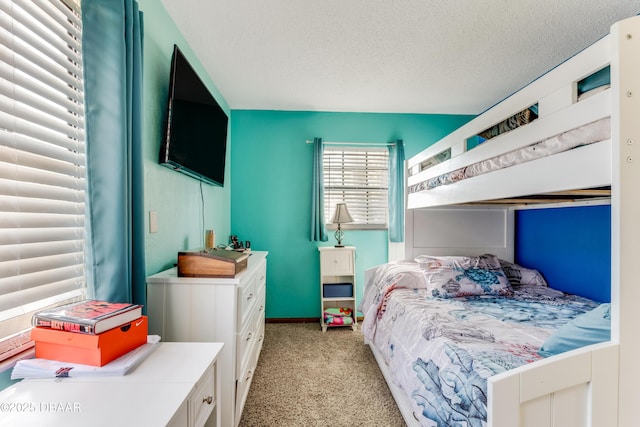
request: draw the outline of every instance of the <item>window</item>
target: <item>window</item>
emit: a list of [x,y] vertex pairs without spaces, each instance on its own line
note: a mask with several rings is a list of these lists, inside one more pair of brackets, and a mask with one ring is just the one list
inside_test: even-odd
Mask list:
[[329,225],[334,212],[336,203],[345,202],[355,222],[342,226],[350,228],[375,229],[386,229],[388,221],[388,151],[386,147],[377,147],[373,148],[325,146],[323,156],[324,189],[325,193],[324,206],[325,223]]
[[0,359],[4,359],[28,347],[31,314],[44,307],[83,298],[86,285],[85,272],[85,150],[80,8],[77,0],[0,0],[0,123]]

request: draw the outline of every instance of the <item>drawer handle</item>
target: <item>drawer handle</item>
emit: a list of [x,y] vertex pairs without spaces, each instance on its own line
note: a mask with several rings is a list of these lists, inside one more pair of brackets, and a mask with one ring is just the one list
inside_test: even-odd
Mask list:
[[261,305],[258,310],[259,312],[263,310],[264,306],[262,305]]
[[254,296],[253,292],[252,294],[251,292],[247,297],[247,301],[251,300]]
[[247,380],[251,379],[252,376],[252,372],[253,371],[249,370],[245,379],[245,381],[249,381]]
[[208,396],[203,398],[202,403],[212,404],[213,400],[213,396],[211,395]]
[[250,332],[247,337],[246,340],[247,341],[251,340],[252,336],[252,333]]

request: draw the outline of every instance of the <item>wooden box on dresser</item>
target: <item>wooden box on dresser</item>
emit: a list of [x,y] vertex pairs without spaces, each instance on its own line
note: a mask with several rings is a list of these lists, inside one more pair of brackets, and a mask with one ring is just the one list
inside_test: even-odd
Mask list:
[[218,370],[221,382],[221,394],[219,400],[222,427],[237,426],[240,419],[264,339],[267,252],[254,251],[249,258],[247,269],[232,278],[208,278],[178,277],[176,267],[148,277],[147,282],[147,312],[149,320],[149,334],[159,334],[163,341],[200,342],[223,342],[224,346],[218,360]]

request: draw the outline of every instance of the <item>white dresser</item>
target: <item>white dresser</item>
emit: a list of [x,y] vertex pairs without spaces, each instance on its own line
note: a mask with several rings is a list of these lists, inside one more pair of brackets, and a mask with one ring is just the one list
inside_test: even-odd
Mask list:
[[267,252],[251,252],[247,268],[232,278],[207,278],[177,277],[177,268],[172,268],[147,278],[147,313],[149,320],[149,334],[159,334],[163,341],[203,342],[224,342],[224,347],[218,360],[222,394],[219,398],[222,427],[232,427],[238,425],[261,350],[264,337],[266,283],[266,262]]
[[36,427],[63,426],[67,427],[154,426],[187,427],[221,426],[218,408],[220,393],[220,371],[215,364],[223,346],[221,343],[159,343],[157,348],[135,369],[123,376],[85,377],[72,377],[60,379],[27,379],[12,385],[0,393],[0,426]]

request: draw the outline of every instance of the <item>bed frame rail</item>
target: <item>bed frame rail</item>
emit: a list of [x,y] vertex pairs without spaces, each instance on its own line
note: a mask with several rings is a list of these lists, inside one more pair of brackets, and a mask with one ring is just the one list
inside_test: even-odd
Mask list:
[[488,379],[488,401],[494,403],[488,406],[488,427],[584,427],[613,426],[617,425],[617,405],[618,345],[610,342],[582,348],[511,370]]

